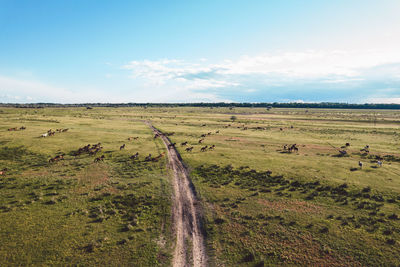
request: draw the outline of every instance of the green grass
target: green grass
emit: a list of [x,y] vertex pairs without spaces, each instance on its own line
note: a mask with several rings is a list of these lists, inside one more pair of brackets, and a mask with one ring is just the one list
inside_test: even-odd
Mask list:
[[[307,109],[215,108],[159,108],[95,108],[89,111],[83,108],[25,109],[2,108],[0,120],[0,168],[8,168],[6,175],[0,177],[0,265],[64,265],[138,265],[142,266],[169,265],[174,238],[171,228],[171,187],[165,160],[149,163],[141,162],[148,153],[156,155],[166,150],[160,140],[153,138],[151,131],[141,120],[150,120],[160,130],[174,134],[170,136],[188,167],[205,215],[206,242],[211,266],[313,265],[336,266],[348,265],[395,266],[400,264],[400,144],[400,113],[393,111]],[[105,162],[93,163],[94,157],[84,154],[74,157],[72,152],[85,145],[100,142],[104,148],[99,155],[105,155]],[[45,138],[38,138],[43,132],[68,127],[68,132]],[[284,153],[283,145],[297,143],[299,153]],[[338,149],[348,141],[348,157],[338,157]],[[50,164],[47,160],[62,153],[66,153],[65,160]],[[186,141],[195,148],[189,153],[179,144]],[[140,152],[141,161],[133,163],[128,156]],[[27,130],[10,132],[6,129],[25,125]],[[200,153],[200,147],[215,145],[215,149]],[[376,155],[384,158],[383,167],[377,167]],[[366,156],[360,151],[368,143],[371,152]],[[202,134],[207,134],[202,144],[197,143]],[[138,136],[139,140],[127,141],[129,136]],[[358,160],[365,164],[362,169],[358,169]],[[118,150],[126,142],[126,150]],[[233,123],[231,116],[237,116]]]
[[[183,147],[179,149],[186,163],[190,166],[192,179],[202,200],[206,215],[207,242],[213,265],[242,265],[246,266],[263,265],[325,265],[330,266],[349,265],[399,265],[399,220],[390,215],[399,215],[400,199],[399,130],[399,113],[391,111],[379,111],[376,123],[368,119],[372,115],[371,111],[323,110],[275,109],[271,113],[261,109],[203,110],[192,113],[190,109],[180,109],[177,118],[168,120],[153,118],[155,125],[167,132],[175,132],[171,139],[178,144],[187,140],[194,148],[192,153],[185,152]],[[299,153],[282,153],[283,144],[298,144]],[[352,143],[348,150],[350,157],[337,157],[339,148],[347,142]],[[376,154],[386,159],[382,168],[376,168]],[[200,152],[200,147],[213,144],[217,146],[214,151]],[[366,144],[370,144],[370,154],[363,156],[360,151]],[[209,132],[202,144],[198,144],[201,135]],[[358,160],[364,162],[363,170],[358,169]],[[238,119],[234,122],[229,121],[233,113]],[[270,178],[265,171],[271,171]]]
[[[164,149],[160,141],[154,142],[151,131],[142,123],[115,119],[100,122],[92,118],[73,118],[75,110],[41,110],[45,119],[38,119],[36,113],[28,115],[20,114],[20,110],[5,109],[6,116],[2,117],[0,139],[6,141],[0,148],[0,167],[9,169],[5,175],[0,177],[0,222],[2,226],[0,232],[1,247],[0,252],[0,266],[12,265],[110,265],[117,266],[138,264],[142,266],[169,265],[171,252],[170,201],[171,190],[169,180],[165,168],[165,161],[154,163],[144,163],[143,158],[146,153],[157,154]],[[102,142],[103,150],[96,156],[105,155],[105,162],[93,163],[94,157],[85,154],[75,157],[70,154],[88,143],[92,144]],[[70,128],[67,132],[44,138],[38,138],[42,132],[58,128]],[[6,132],[6,125],[26,125],[26,130],[14,132]],[[64,160],[49,164],[48,159],[62,153],[66,155]],[[128,157],[136,152],[140,152],[142,160],[134,163]],[[139,140],[127,141],[128,136],[139,136]],[[120,151],[119,146],[126,142],[126,149]],[[60,123],[54,123],[55,116]]]

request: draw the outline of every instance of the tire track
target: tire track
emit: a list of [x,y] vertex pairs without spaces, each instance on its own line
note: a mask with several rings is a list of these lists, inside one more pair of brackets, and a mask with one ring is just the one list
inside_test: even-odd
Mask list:
[[[173,172],[174,177],[173,182],[174,193],[173,208],[173,212],[174,230],[176,234],[176,242],[173,260],[173,266],[177,267],[186,266],[207,266],[207,261],[204,243],[204,236],[202,230],[202,217],[197,205],[197,199],[195,194],[194,187],[189,178],[187,170],[182,161],[181,157],[175,148],[171,144],[170,139],[157,129],[148,121],[144,122],[152,129],[155,134],[158,134],[163,141],[168,151],[169,166]],[[192,244],[189,249],[187,244]],[[191,248],[191,254],[188,253]]]

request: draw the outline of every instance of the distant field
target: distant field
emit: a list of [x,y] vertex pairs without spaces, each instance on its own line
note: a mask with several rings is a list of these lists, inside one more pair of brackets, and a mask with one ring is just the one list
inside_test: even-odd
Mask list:
[[[0,170],[7,168],[0,180],[0,265],[106,265],[170,266],[174,241],[171,215],[171,180],[164,156],[157,162],[145,162],[143,158],[149,154],[158,155],[166,149],[143,121],[148,120],[164,133],[169,133],[190,173],[204,212],[207,251],[210,266],[318,265],[329,266],[400,266],[400,111],[381,110],[298,109],[231,108],[158,108],[60,108],[26,109],[0,108]],[[100,142],[103,149],[93,156],[88,153],[75,154],[79,148]],[[41,139],[49,129],[69,129]],[[49,163],[49,159],[63,154],[65,159]],[[298,151],[287,152],[283,146],[297,146]],[[7,129],[22,126],[27,129],[14,131]],[[139,160],[128,159],[139,151]],[[105,161],[93,162],[102,155]],[[185,150],[189,147],[194,147],[190,153]],[[368,145],[368,153],[361,150]],[[127,137],[139,137],[133,141]],[[347,152],[343,156],[338,150]],[[120,151],[121,144],[127,145]]]

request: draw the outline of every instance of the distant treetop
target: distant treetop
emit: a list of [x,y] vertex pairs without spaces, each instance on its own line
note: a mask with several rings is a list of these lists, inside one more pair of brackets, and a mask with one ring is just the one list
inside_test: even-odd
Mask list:
[[43,103],[16,104],[14,103],[0,103],[0,107],[32,108],[55,107],[84,107],[90,109],[94,107],[170,107],[227,107],[231,108],[236,107],[244,107],[265,108],[269,109],[274,108],[321,108],[344,109],[400,109],[400,104],[360,104],[338,103],[327,102],[315,103],[276,103],[278,102],[270,103],[226,103],[222,102],[218,103],[206,103],[200,102],[202,103],[95,103],[73,104]]

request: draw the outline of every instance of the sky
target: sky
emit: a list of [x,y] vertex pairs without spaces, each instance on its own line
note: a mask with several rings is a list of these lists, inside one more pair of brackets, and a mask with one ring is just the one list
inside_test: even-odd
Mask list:
[[0,0],[0,103],[26,103],[49,102],[58,103],[199,102],[334,102],[357,103],[400,103],[400,0],[338,0],[332,1],[310,0],[240,0],[181,0],[136,0],[126,1],[86,0],[43,0],[39,1],[23,0]]

